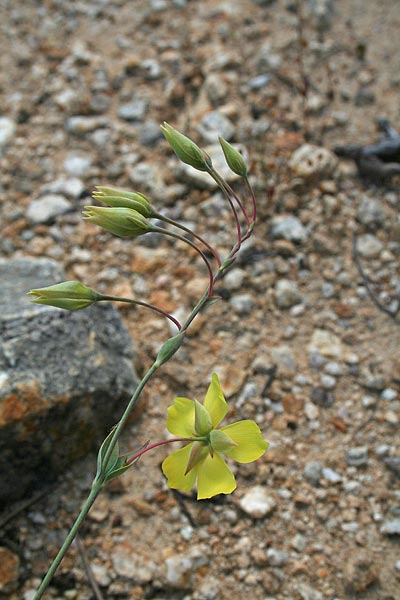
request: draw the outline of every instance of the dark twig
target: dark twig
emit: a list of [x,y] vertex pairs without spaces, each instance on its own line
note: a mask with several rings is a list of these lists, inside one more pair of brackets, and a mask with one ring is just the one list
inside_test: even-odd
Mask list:
[[353,252],[354,260],[365,287],[371,299],[376,306],[383,312],[389,315],[390,317],[395,318],[399,312],[400,306],[397,309],[393,310],[389,308],[382,304],[375,294],[371,286],[370,282],[363,269],[360,259],[358,251],[357,242],[357,237],[355,233],[353,233]]
[[186,500],[189,498],[178,491],[174,489],[170,490],[172,491],[174,498],[179,506],[180,509],[189,522],[190,525],[194,528],[198,527],[197,526],[192,516],[185,503],[185,498]]
[[78,535],[75,538],[75,543],[81,558],[86,575],[96,599],[97,600],[105,600],[100,590],[90,565],[85,548],[83,544]]

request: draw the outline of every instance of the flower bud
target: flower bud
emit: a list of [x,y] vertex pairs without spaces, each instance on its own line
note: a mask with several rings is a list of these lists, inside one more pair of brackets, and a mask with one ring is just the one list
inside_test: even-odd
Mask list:
[[102,296],[92,289],[81,283],[76,281],[67,281],[47,287],[29,291],[27,295],[37,296],[31,301],[34,303],[48,305],[68,310],[76,310],[84,308],[92,304]]
[[208,171],[212,166],[211,160],[207,153],[203,151],[189,138],[179,132],[167,123],[165,121],[161,128],[161,129],[166,139],[174,151],[176,155],[183,163],[188,164],[198,170],[203,171]]
[[223,151],[227,163],[229,167],[233,172],[242,177],[246,179],[248,170],[243,158],[239,151],[235,148],[228,142],[219,136],[219,141]]
[[146,196],[138,192],[131,192],[120,189],[100,186],[96,186],[96,188],[92,195],[95,200],[98,200],[111,207],[121,207],[130,208],[136,211],[145,217],[152,217],[156,216],[156,212],[155,212]]
[[210,432],[210,444],[211,448],[217,452],[221,452],[223,453],[231,449],[235,446],[238,446],[238,444],[232,440],[229,436],[222,431],[217,429],[215,429]]
[[146,233],[156,230],[147,220],[144,216],[137,211],[126,207],[106,207],[86,206],[83,213],[85,219],[105,229],[118,236],[134,238]]
[[202,462],[208,455],[209,451],[206,445],[202,442],[193,442],[190,452],[188,461],[185,472],[185,475],[190,472],[193,468]]
[[210,415],[206,408],[196,400],[194,401],[195,409],[195,432],[197,436],[205,436],[211,431],[212,427],[212,423]]

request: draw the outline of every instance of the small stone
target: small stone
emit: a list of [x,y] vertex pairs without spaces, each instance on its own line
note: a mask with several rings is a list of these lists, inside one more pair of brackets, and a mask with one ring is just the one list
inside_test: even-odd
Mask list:
[[228,117],[217,111],[206,113],[198,127],[199,132],[206,143],[214,143],[218,140],[218,136],[220,136],[229,142],[233,138],[235,131],[235,127]]
[[15,122],[11,119],[7,117],[0,117],[0,151],[10,142],[14,135],[16,131],[16,126]]
[[148,105],[148,100],[143,98],[138,98],[134,100],[121,106],[118,110],[118,116],[122,119],[128,121],[139,121],[143,119],[147,111]]
[[275,239],[283,239],[297,243],[304,242],[307,238],[307,231],[299,219],[292,216],[279,215],[274,217],[271,222],[271,236]]
[[303,471],[303,475],[306,480],[314,486],[318,486],[322,475],[322,464],[318,461],[314,461],[305,465]]
[[139,140],[141,144],[149,147],[153,147],[157,144],[159,140],[163,138],[162,132],[160,128],[159,123],[153,120],[147,120],[140,126],[139,131]]
[[357,217],[358,221],[364,225],[369,226],[373,225],[375,226],[382,225],[385,220],[385,212],[382,203],[375,199],[367,197],[364,197],[361,202],[359,207],[357,211]]
[[346,463],[350,466],[360,467],[368,465],[368,448],[365,446],[357,446],[359,447],[354,447],[349,450],[346,455]]
[[338,483],[342,481],[342,477],[340,474],[329,468],[323,468],[322,473],[323,478],[332,483]]
[[271,352],[273,359],[276,363],[278,367],[280,373],[289,374],[295,374],[297,366],[295,357],[290,347],[285,345],[274,347]]
[[383,399],[381,400],[390,401],[390,402],[397,399],[398,393],[397,391],[391,388],[387,388],[382,391],[380,397]]
[[57,217],[66,213],[73,209],[73,205],[65,197],[58,194],[49,194],[31,202],[26,213],[27,219],[34,224],[42,224],[49,223]]
[[171,587],[178,589],[188,589],[192,586],[192,582],[194,574],[193,569],[193,562],[190,556],[182,555],[176,555],[167,558],[165,562],[166,570],[166,582],[170,588]]
[[321,381],[321,385],[324,389],[329,390],[330,390],[336,387],[337,382],[335,378],[336,377],[334,377],[330,375],[322,375],[320,381]]
[[135,580],[141,584],[149,583],[154,578],[156,566],[147,556],[147,560],[143,557],[138,555],[134,548],[128,541],[120,541],[118,544],[114,545],[111,557],[112,563],[116,573],[122,577],[124,577]]
[[322,329],[316,329],[313,333],[308,349],[309,352],[315,349],[319,351],[321,355],[330,358],[342,359],[342,353],[343,355],[341,342],[339,338],[334,334],[326,330]]
[[224,364],[222,365],[218,365],[214,367],[213,372],[217,373],[220,380],[221,386],[227,399],[238,393],[242,387],[246,376],[246,371],[238,367],[233,364]]
[[275,509],[277,505],[276,500],[269,493],[269,488],[261,486],[254,486],[240,499],[239,504],[243,511],[247,514],[256,519],[262,518],[271,514]]
[[5,547],[0,547],[0,593],[5,594],[9,594],[16,589],[18,582],[20,560],[18,556]]
[[320,412],[317,406],[310,402],[306,402],[304,406],[304,412],[307,419],[311,421],[317,420],[319,416]]
[[400,455],[396,456],[392,456],[384,458],[384,463],[388,469],[394,473],[397,477],[400,477]]
[[380,527],[380,532],[384,534],[389,536],[400,535],[400,518],[396,518],[396,519],[388,521],[385,521],[381,528]]
[[204,88],[207,95],[212,104],[222,101],[226,98],[228,91],[227,85],[221,75],[217,73],[209,73],[206,78],[204,82]]
[[81,179],[74,177],[70,177],[68,178],[61,178],[44,185],[41,189],[41,193],[48,193],[59,194],[72,199],[79,199],[84,191],[85,187]]
[[297,591],[298,591],[302,599],[303,600],[324,600],[324,597],[322,593],[311,587],[305,584],[301,583],[297,585]]
[[307,178],[317,176],[321,177],[323,176],[328,177],[332,175],[337,165],[337,157],[330,151],[325,148],[309,144],[302,144],[293,154],[289,161],[289,165],[293,173],[300,177]]
[[246,270],[238,268],[234,268],[226,274],[223,280],[223,284],[228,290],[233,291],[237,290],[241,288],[245,279],[247,275]]
[[289,560],[289,554],[284,551],[278,550],[270,546],[267,551],[267,558],[269,564],[275,567],[281,567],[285,565]]
[[276,283],[275,292],[275,303],[279,308],[286,309],[301,303],[303,299],[301,295],[298,290],[296,282],[289,280],[285,279],[281,279]]
[[296,534],[295,534],[291,541],[291,547],[295,550],[300,553],[305,549],[306,545],[306,540],[305,536],[299,533],[298,533]]
[[254,299],[252,295],[248,294],[243,294],[234,296],[230,299],[229,303],[238,315],[246,315],[250,314],[254,306]]
[[70,133],[77,135],[83,135],[87,133],[91,132],[108,125],[108,120],[102,117],[93,117],[75,116],[69,118],[66,122],[66,130]]
[[87,176],[92,163],[92,157],[88,156],[72,154],[67,157],[64,162],[64,168],[68,174],[74,177],[82,177]]
[[362,257],[367,258],[374,258],[378,256],[382,250],[383,245],[374,235],[370,234],[365,234],[358,237],[357,242],[357,246],[358,252]]

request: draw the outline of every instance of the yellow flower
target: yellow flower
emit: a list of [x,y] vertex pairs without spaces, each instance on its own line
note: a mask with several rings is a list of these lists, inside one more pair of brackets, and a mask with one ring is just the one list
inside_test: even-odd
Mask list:
[[197,481],[197,499],[209,498],[221,493],[230,494],[236,487],[235,477],[226,464],[222,454],[243,464],[257,460],[265,452],[269,444],[263,438],[257,424],[250,420],[243,420],[217,429],[226,414],[228,409],[217,375],[214,373],[203,404],[180,396],[174,399],[174,405],[168,408],[167,428],[170,433],[192,441],[187,445],[171,454],[163,461],[162,469],[168,480],[168,486],[183,492],[189,491]]

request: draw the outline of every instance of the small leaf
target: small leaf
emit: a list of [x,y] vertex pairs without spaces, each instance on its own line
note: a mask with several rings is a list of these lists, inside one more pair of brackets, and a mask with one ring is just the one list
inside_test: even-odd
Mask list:
[[115,445],[106,466],[104,463],[104,460],[111,442],[115,430],[115,426],[113,428],[103,442],[98,452],[97,467],[96,479],[102,475],[106,474],[115,467],[119,457],[119,448],[118,441]]

